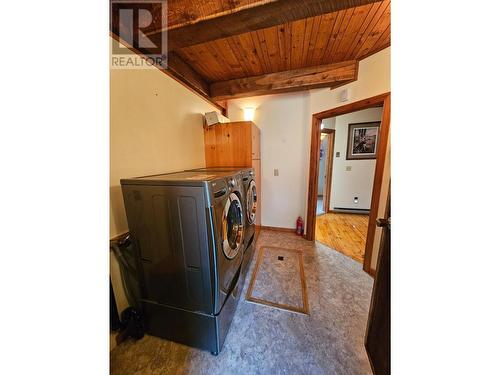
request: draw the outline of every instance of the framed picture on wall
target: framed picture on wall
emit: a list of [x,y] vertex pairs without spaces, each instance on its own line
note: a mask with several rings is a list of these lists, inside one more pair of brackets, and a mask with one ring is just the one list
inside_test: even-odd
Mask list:
[[379,139],[380,121],[376,122],[356,123],[348,125],[348,137],[346,157],[347,160],[353,160],[376,159]]

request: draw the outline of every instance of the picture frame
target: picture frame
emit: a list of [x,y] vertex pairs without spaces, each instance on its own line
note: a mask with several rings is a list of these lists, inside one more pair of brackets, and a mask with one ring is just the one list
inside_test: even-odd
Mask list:
[[359,160],[376,159],[377,156],[381,121],[371,121],[373,122],[353,123],[348,125],[348,140],[347,145],[346,160]]

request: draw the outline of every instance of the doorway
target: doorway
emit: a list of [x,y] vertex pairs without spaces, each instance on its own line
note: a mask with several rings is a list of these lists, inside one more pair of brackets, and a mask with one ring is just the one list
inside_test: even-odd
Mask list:
[[333,127],[336,135],[333,147],[335,156],[328,160],[326,156],[328,147],[326,143],[326,134],[321,133],[319,171],[318,196],[318,204],[322,201],[323,195],[328,188],[332,198],[321,211],[317,211],[316,230],[316,240],[362,264],[364,260],[368,221],[376,160],[376,156],[382,112],[382,107],[373,107],[322,120],[322,128]]
[[325,214],[329,212],[331,193],[331,187],[333,163],[333,158],[335,138],[335,130],[331,128],[327,127],[329,123],[325,121],[321,130],[320,153],[319,162],[318,185],[318,190],[316,210],[317,216]]
[[[308,205],[306,221],[306,233],[305,238],[312,241],[316,239],[316,231],[318,188],[320,172],[319,165],[322,129],[321,125],[324,119],[335,117],[370,108],[381,107],[381,119],[379,127],[377,143],[377,151],[374,161],[375,165],[369,207],[369,214],[367,222],[366,237],[364,248],[363,269],[368,273],[373,274],[371,263],[376,223],[376,216],[378,212],[387,147],[389,135],[390,117],[390,93],[386,93],[329,110],[314,114],[312,123],[311,136],[310,170],[309,177]],[[348,153],[350,149],[344,150],[335,149],[335,156],[339,152],[343,152]],[[335,137],[339,137],[338,131]],[[329,206],[332,207],[331,201]]]

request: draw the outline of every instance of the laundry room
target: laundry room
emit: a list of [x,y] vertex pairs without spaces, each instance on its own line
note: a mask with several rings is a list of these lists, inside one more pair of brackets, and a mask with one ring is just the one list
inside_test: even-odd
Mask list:
[[[196,29],[196,23],[169,30],[168,39],[175,47],[168,54],[168,68],[126,69],[119,67],[110,68],[110,365],[112,374],[168,373],[327,373],[344,369],[346,373],[370,373],[375,363],[382,375],[387,367],[387,353],[374,352],[371,340],[379,347],[387,344],[387,331],[379,332],[382,322],[369,319],[371,300],[377,268],[356,262],[337,248],[315,241],[315,219],[310,210],[317,207],[310,178],[317,173],[320,116],[329,111],[355,111],[357,106],[377,107],[382,115],[377,156],[379,184],[390,180],[390,169],[383,168],[388,146],[390,87],[390,39],[383,35],[379,45],[355,52],[360,56],[354,60],[326,58],[316,65],[293,59],[294,70],[287,59],[276,58],[273,33],[256,32],[270,53],[258,50],[256,58],[233,60],[235,52],[246,56],[254,34],[248,32],[225,41],[215,34],[199,34],[199,38],[216,38],[194,46],[184,37]],[[118,29],[111,29],[111,54],[124,49],[135,56],[148,56],[145,50],[132,49]],[[383,189],[374,197],[379,205],[365,213],[388,218],[389,191]],[[376,3],[378,28],[389,26],[390,2]],[[239,12],[198,21],[217,31],[216,19],[226,23]],[[343,15],[345,10],[316,15],[333,28],[337,14]],[[348,226],[338,232],[337,244],[350,239],[356,229]],[[284,30],[292,37],[311,38],[299,30]],[[360,20],[372,6],[356,7]],[[364,31],[353,26],[345,32],[363,35]],[[329,82],[317,81],[322,68]],[[373,225],[372,237],[386,229]],[[261,84],[272,79],[273,85]]]
[[[337,91],[297,92],[225,100],[223,107],[195,94],[160,70],[111,70],[110,222],[111,248],[110,254],[111,282],[115,328],[110,334],[111,368],[113,373],[136,373],[157,361],[187,372],[196,372],[201,365],[217,374],[221,368],[250,371],[258,357],[261,371],[271,373],[284,369],[300,368],[307,373],[316,367],[348,366],[362,372],[371,370],[364,343],[374,270],[364,271],[362,266],[321,243],[308,240],[308,184],[311,129],[311,106],[319,113],[327,95],[336,101]],[[383,61],[390,57],[388,48],[361,63],[359,79],[363,82],[365,71],[373,66],[382,67],[379,74],[387,77]],[[335,342],[347,352],[332,350],[311,365],[305,358],[323,351],[321,342]],[[286,364],[279,360],[279,353],[264,349],[277,344],[297,353]],[[354,296],[354,304],[334,298],[336,284],[350,286],[342,292]],[[300,217],[303,226],[296,225]]]
[[497,114],[500,71],[495,53],[498,42],[498,15],[492,3],[445,1],[414,2],[383,0],[85,0],[3,1],[2,6],[1,111],[0,159],[2,175],[0,213],[1,243],[0,374],[109,375],[344,375],[499,374],[500,305],[498,301],[498,221],[500,184],[496,140],[500,138]]

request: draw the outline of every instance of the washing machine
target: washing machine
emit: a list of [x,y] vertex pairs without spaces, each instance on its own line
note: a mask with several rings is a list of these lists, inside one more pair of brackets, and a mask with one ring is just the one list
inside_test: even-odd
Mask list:
[[228,171],[185,171],[181,172],[123,179],[121,183],[129,230],[136,249],[136,262],[140,271],[141,302],[147,333],[210,351],[214,354],[219,354],[230,326],[242,288],[243,259],[245,236],[244,186],[241,174]]
[[245,232],[243,268],[243,276],[245,277],[249,267],[255,251],[255,244],[256,240],[255,233],[255,226],[258,200],[257,187],[255,181],[255,172],[253,168],[231,167],[210,167],[204,168],[193,169],[189,171],[195,171],[208,173],[215,172],[226,172],[240,175],[243,183],[243,195],[245,214]]
[[244,190],[245,200],[246,227],[245,234],[245,248],[243,264],[243,272],[245,277],[249,267],[255,251],[256,243],[255,227],[257,211],[258,199],[257,188],[254,177],[255,175],[253,168],[242,170],[242,178]]

